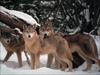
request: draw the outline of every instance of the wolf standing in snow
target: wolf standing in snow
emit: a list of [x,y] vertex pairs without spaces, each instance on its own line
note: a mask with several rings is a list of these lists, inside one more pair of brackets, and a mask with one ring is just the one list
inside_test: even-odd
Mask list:
[[[46,36],[47,39],[52,33],[56,34],[54,35],[63,36],[63,38],[65,38],[68,42],[68,44],[70,48],[72,53],[77,52],[87,63],[87,65],[85,69],[84,70],[86,71],[91,69],[92,65],[92,61],[96,61],[94,62],[100,66],[100,61],[98,57],[97,47],[95,43],[95,42],[92,37],[86,34],[82,34],[68,35],[65,36],[61,33],[56,33],[52,30],[54,30],[52,26],[48,25],[51,23],[48,21],[44,24],[46,25],[42,28],[42,32],[43,34],[43,31]],[[49,63],[51,60],[50,58],[50,61],[48,60],[49,65],[50,67],[50,63]],[[66,65],[61,64],[63,65],[64,68]]]
[[31,59],[31,65],[33,69],[37,68],[39,65],[39,58],[40,54],[52,54],[58,61],[62,61],[66,63],[68,65],[69,71],[72,71],[72,68],[73,66],[71,61],[73,60],[72,56],[71,51],[66,40],[59,36],[58,36],[51,34],[48,38],[44,38],[44,34],[42,34],[41,30],[42,26],[40,29],[40,34],[37,34],[36,30],[34,29],[37,27],[29,26],[27,28],[26,26],[23,32],[23,37],[25,41],[25,45],[26,49],[30,55]]
[[6,32],[0,32],[0,40],[3,45],[5,48],[7,52],[6,56],[3,61],[4,62],[6,62],[14,52],[17,54],[18,61],[19,63],[19,67],[23,66],[22,65],[22,56],[21,58],[22,54],[21,55],[22,51],[26,50],[25,49],[23,37],[19,36],[18,38],[16,35]]
[[[32,69],[35,69],[39,67],[39,57],[40,57],[41,44],[39,40],[39,35],[37,34],[37,31],[35,30],[35,27],[33,27],[31,24],[30,26],[24,26],[24,28],[23,28],[23,37],[25,42],[25,48],[27,51],[29,53],[31,60],[30,62],[31,63],[31,67]],[[34,26],[35,26],[35,25]]]
[[[67,41],[68,39],[68,41],[70,45],[70,47],[74,50],[74,52],[76,51],[86,62],[87,65],[85,69],[83,70],[85,71],[90,70],[92,66],[92,61],[94,61],[100,68],[100,62],[99,58],[96,44],[94,40],[90,35],[86,34],[81,34],[80,33],[73,35],[69,36],[65,35],[64,37]],[[75,45],[74,48],[75,47],[77,48],[75,49],[76,48],[73,49],[73,45],[74,43],[74,46],[76,43],[76,46]]]

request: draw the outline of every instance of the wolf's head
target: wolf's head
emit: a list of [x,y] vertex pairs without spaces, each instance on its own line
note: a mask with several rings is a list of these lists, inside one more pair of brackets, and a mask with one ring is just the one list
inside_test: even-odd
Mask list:
[[41,25],[39,32],[40,30],[40,35],[44,36],[45,37],[50,36],[54,33],[54,29],[52,25],[52,22],[48,21],[44,23],[42,23],[42,27]]
[[1,35],[1,41],[3,41],[3,43],[8,44],[10,44],[12,39],[12,35],[10,33],[6,32],[2,32],[0,33]]
[[28,26],[24,26],[23,29],[23,38],[30,39],[32,39],[38,35],[36,34],[38,34],[36,30],[36,26],[35,25],[31,26],[32,25]]

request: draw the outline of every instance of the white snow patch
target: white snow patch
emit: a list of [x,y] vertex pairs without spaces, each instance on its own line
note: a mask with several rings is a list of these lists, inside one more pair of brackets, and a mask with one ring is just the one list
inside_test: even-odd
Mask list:
[[85,12],[85,17],[88,23],[90,21],[89,16],[89,9],[84,10]]
[[69,21],[70,17],[68,16],[66,16],[67,21]]

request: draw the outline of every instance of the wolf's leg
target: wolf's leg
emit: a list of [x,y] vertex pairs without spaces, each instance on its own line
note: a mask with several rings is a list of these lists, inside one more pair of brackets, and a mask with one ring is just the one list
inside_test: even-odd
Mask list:
[[83,71],[87,71],[91,69],[92,65],[92,61],[90,60],[86,60],[86,64],[87,64],[85,69],[83,69]]
[[87,65],[85,69],[82,71],[87,71],[91,69],[92,65],[92,62],[89,58],[84,52],[80,50],[81,51],[77,51],[78,54],[86,61]]
[[22,59],[21,52],[19,51],[16,52],[17,56],[19,65],[20,68],[22,65]]
[[100,59],[98,59],[97,63],[99,67],[99,70],[98,70],[100,73]]
[[61,66],[61,70],[64,71],[68,65],[64,62],[62,62]]
[[27,61],[27,62],[30,66],[30,64],[29,58],[26,51],[24,51]]
[[66,62],[69,68],[69,71],[72,71],[73,66],[72,61],[71,61],[68,59],[66,59]]
[[98,58],[96,58],[95,61],[96,63],[99,67],[99,73],[100,71],[100,59]]
[[[72,68],[73,68],[73,64],[72,64],[72,61],[70,60],[66,57],[66,54],[65,55],[63,54],[63,55],[57,55],[57,57],[56,57],[59,62],[61,64],[61,66],[64,66],[64,67],[62,67],[62,70],[63,68],[65,69],[65,68],[67,68],[67,65],[69,70],[68,71],[72,71]],[[62,64],[63,64],[63,65]],[[66,66],[65,66],[66,65]]]
[[56,57],[55,60],[55,66],[57,69],[61,69],[63,71],[66,69],[67,65],[66,63],[62,61],[57,59]]
[[48,54],[47,66],[49,69],[53,61],[53,55],[52,54]]
[[39,60],[40,54],[35,54],[35,66],[34,64],[35,68],[35,69],[40,67],[40,61]]
[[98,58],[96,62],[100,68],[100,59]]
[[69,70],[67,71],[72,71],[73,65],[71,60],[67,59],[67,57],[65,58],[60,59],[64,62],[65,62],[66,65],[67,63]]
[[32,67],[30,68],[35,69],[35,55],[33,54],[30,55],[31,61],[30,60],[31,66]]
[[6,62],[13,53],[14,52],[7,52],[6,56],[3,61],[3,63]]
[[55,67],[56,69],[60,69],[61,67],[61,62],[60,64],[59,59],[58,61],[56,57],[55,59],[55,63],[54,61]]

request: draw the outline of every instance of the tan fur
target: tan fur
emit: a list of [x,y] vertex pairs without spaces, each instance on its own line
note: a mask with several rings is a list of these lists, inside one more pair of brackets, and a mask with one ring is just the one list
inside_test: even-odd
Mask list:
[[[71,53],[76,52],[86,61],[87,65],[85,69],[83,70],[85,71],[90,70],[92,66],[92,61],[96,61],[94,62],[100,66],[100,61],[98,57],[97,47],[95,42],[93,38],[89,35],[85,34],[79,34],[79,33],[75,35],[65,36],[63,34],[64,37],[68,42],[72,51],[73,52]],[[58,33],[55,34],[58,35],[63,36]],[[87,48],[84,47],[87,46]],[[63,62],[62,64],[64,64]],[[62,67],[63,69],[63,66]]]
[[[56,58],[57,58],[58,61],[62,61],[66,63],[67,65],[68,63],[69,71],[72,71],[72,68],[73,66],[71,61],[73,60],[72,56],[71,51],[66,40],[59,36],[51,34],[50,35],[48,38],[45,38],[43,37],[44,35],[46,33],[41,31],[43,27],[40,28],[40,35],[38,35],[34,28],[32,26],[28,26],[28,28],[27,26],[25,30],[24,28],[23,36],[25,41],[25,47],[26,47],[28,52],[30,55],[31,58],[32,56],[31,60],[31,64],[33,69],[37,67],[39,64],[39,53],[44,54],[50,54],[54,56]],[[34,54],[34,58],[33,56]]]
[[41,45],[39,39],[39,37],[36,31],[33,26],[27,26],[29,27],[24,27],[23,36],[25,43],[25,47],[30,56],[31,60],[30,63],[31,61],[31,68],[34,69],[38,68],[39,66],[39,61],[40,53]]
[[[76,49],[72,49],[72,51],[75,50],[87,62],[87,67],[85,68],[84,71],[90,70],[92,66],[92,61],[95,61],[95,63],[97,63],[100,66],[100,61],[98,57],[97,47],[95,42],[94,39],[90,35],[87,35],[87,34],[80,34],[79,32],[78,34],[75,35],[71,35],[71,36],[64,36],[65,39],[68,40],[68,41],[71,47],[73,47],[74,44],[74,48],[76,46]],[[91,60],[93,60],[91,61]]]
[[[69,47],[70,45],[71,51],[72,53],[77,52],[87,63],[87,67],[83,70],[85,71],[90,70],[92,66],[92,61],[91,60],[95,61],[100,67],[100,60],[98,59],[98,55],[97,48],[95,42],[92,37],[86,34],[81,34],[69,35],[71,36],[67,35],[69,36],[66,35],[65,37],[63,33],[56,33],[58,32],[55,33],[51,23],[50,22],[46,22],[45,24],[46,26],[44,28],[44,32],[49,33],[45,36],[49,37],[48,36],[53,33],[56,35],[61,36],[67,40],[68,42]],[[49,62],[53,59],[51,59],[52,57],[53,56],[49,57],[48,62]],[[65,65],[63,63],[65,62],[61,63],[63,62],[59,62],[63,65]],[[50,67],[50,65],[51,63],[48,63]],[[58,65],[60,64],[55,63]],[[49,60],[50,58],[50,61]],[[62,67],[63,69],[63,66]]]
[[[65,39],[63,39],[61,36],[57,35],[54,33],[54,29],[52,28],[52,23],[51,22],[48,23],[47,21],[40,29],[40,32],[42,35],[41,36],[44,36],[44,40],[43,41],[46,40],[48,41],[48,43],[50,43],[50,48],[49,48],[46,45],[47,49],[50,49],[52,51],[53,50],[55,51],[56,50],[55,54],[53,54],[59,56],[59,58],[61,58],[60,60],[55,57],[59,63],[61,63],[61,61],[65,62],[66,63],[64,60],[68,61],[68,60],[73,60],[72,54],[67,42]],[[53,55],[50,54],[48,55],[48,64],[47,65],[48,67],[50,67],[50,63],[51,63],[53,57]],[[67,63],[68,67],[70,67],[69,63]],[[53,46],[54,48],[52,48]],[[57,52],[58,54],[56,54]],[[61,59],[63,59],[62,61]],[[72,62],[70,62],[72,64]],[[67,57],[65,58],[65,57]],[[47,45],[47,44],[46,44]],[[50,48],[51,48],[51,49]],[[49,51],[48,51],[49,52]],[[64,59],[63,58],[64,58]]]

